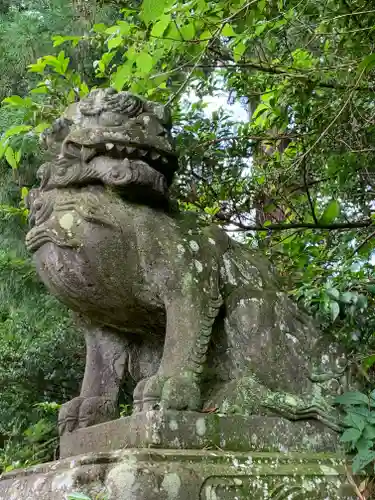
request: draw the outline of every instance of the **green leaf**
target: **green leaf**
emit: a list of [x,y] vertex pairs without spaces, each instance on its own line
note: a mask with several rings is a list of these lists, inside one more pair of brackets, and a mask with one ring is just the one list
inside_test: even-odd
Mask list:
[[267,23],[264,23],[257,25],[255,29],[255,35],[258,36],[263,33],[263,32],[266,28],[267,27]]
[[358,473],[363,470],[366,466],[375,461],[375,452],[370,450],[366,451],[362,451],[358,453],[355,457],[353,461],[352,467],[353,471],[354,474]]
[[99,24],[94,24],[93,28],[92,28],[95,33],[102,33],[106,31],[107,27],[104,23],[97,23]]
[[119,27],[116,23],[116,25],[110,27],[105,30],[105,33],[108,34],[115,34],[119,33]]
[[26,198],[29,192],[29,189],[26,187],[22,187],[21,190],[21,196],[23,200]]
[[353,293],[351,292],[345,292],[340,295],[340,301],[346,304],[350,304],[353,300]]
[[16,125],[18,126],[14,126],[6,130],[5,135],[4,133],[4,138],[8,138],[15,135],[21,134],[22,132],[26,132],[30,130],[33,127],[26,125]]
[[363,436],[356,442],[355,446],[359,453],[360,452],[366,452],[372,449],[373,445],[373,440],[369,440]]
[[246,45],[242,42],[240,42],[234,47],[233,52],[233,57],[235,62],[238,62],[242,57],[246,50]]
[[355,428],[362,432],[364,429],[366,425],[366,418],[360,415],[351,412],[345,416],[343,420],[343,423],[349,427]]
[[120,66],[117,71],[114,75],[112,79],[112,85],[117,91],[121,91],[124,87],[125,84],[128,80],[132,70],[131,65],[127,64],[123,64],[125,65]]
[[340,312],[340,308],[339,304],[335,301],[331,301],[330,306],[331,314],[331,318],[333,322],[336,320]]
[[137,59],[138,55],[138,53],[133,46],[130,46],[126,53],[126,58],[131,61],[135,61]]
[[[52,38],[54,47],[57,47],[63,44],[63,43],[70,42],[72,43],[73,47],[77,46],[80,41],[82,40],[82,37],[78,36],[63,36],[57,35],[59,36],[53,36]],[[35,65],[29,65],[32,66],[37,66]],[[35,71],[38,72],[40,71]]]
[[340,214],[340,205],[336,200],[332,200],[328,205],[325,210],[319,222],[323,224],[329,224],[333,222]]
[[364,394],[358,391],[348,391],[343,394],[338,396],[335,398],[335,402],[342,405],[368,405],[369,403],[369,398]]
[[153,58],[147,53],[145,52],[141,52],[138,56],[136,60],[136,64],[139,69],[142,73],[149,73],[151,70],[154,64]]
[[212,38],[212,34],[209,30],[205,30],[204,32],[200,34],[199,39],[205,41],[206,41]]
[[371,70],[375,65],[375,53],[373,54],[371,54],[365,57],[363,61],[359,64],[358,68],[358,72],[361,73],[362,71],[367,72]]
[[9,105],[16,107],[22,108],[29,107],[32,105],[32,100],[29,98],[23,98],[17,95],[13,95],[4,99],[2,102]]
[[265,113],[269,112],[270,109],[268,104],[260,103],[257,107],[252,116],[252,120],[254,124],[254,126],[257,126],[261,124],[262,120],[262,115]]
[[365,371],[369,370],[371,367],[375,365],[375,354],[373,354],[366,357],[362,360],[362,366]]
[[165,31],[168,27],[171,21],[171,17],[168,13],[168,15],[164,15],[154,24],[152,29],[151,32],[151,36],[158,37],[162,37]]
[[9,141],[1,139],[3,140],[0,140],[0,159],[3,158],[4,155],[6,150],[8,147],[8,142]]
[[335,288],[328,288],[327,290],[327,294],[333,299],[338,300],[340,297],[340,291]]
[[32,94],[48,94],[50,90],[47,86],[43,85],[42,85],[35,88],[30,91]]
[[164,9],[171,4],[171,0],[143,0],[141,8],[141,17],[147,25],[156,20],[164,13]]
[[92,500],[90,497],[82,493],[71,493],[73,494],[68,494],[67,499],[68,500]]
[[119,31],[122,36],[126,36],[129,35],[132,25],[125,21],[118,21]]
[[233,29],[233,28],[230,24],[226,23],[223,28],[221,32],[222,35],[226,37],[235,37],[236,35],[236,34]]
[[29,72],[38,73],[43,73],[45,69],[47,63],[40,58],[39,58],[36,63],[28,65],[28,70]]
[[194,39],[195,35],[195,27],[193,23],[188,23],[190,24],[186,24],[180,27],[180,31],[182,35],[184,40],[190,40]]
[[357,301],[357,305],[358,309],[363,309],[367,308],[368,303],[367,301],[367,297],[364,295],[359,293]]
[[366,419],[371,416],[371,412],[369,408],[362,406],[352,406],[347,410],[351,413],[352,413],[363,416]]
[[354,443],[361,437],[362,433],[359,429],[355,428],[349,428],[351,429],[346,429],[340,438],[341,443]]
[[122,36],[116,36],[118,37],[110,38],[107,41],[108,49],[111,50],[115,48],[116,48],[122,44],[123,40]]
[[367,439],[373,441],[375,440],[375,426],[371,425],[367,425],[364,429],[363,435],[365,439]]
[[13,169],[17,169],[18,167],[18,165],[16,157],[14,150],[10,147],[8,147],[5,152],[5,157],[7,161],[12,168]]

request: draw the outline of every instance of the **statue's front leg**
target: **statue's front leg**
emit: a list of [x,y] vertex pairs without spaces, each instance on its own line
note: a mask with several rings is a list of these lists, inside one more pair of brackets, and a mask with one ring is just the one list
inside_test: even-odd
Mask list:
[[128,343],[126,338],[117,333],[103,327],[98,327],[90,325],[85,325],[86,355],[86,367],[80,395],[72,400],[64,404],[60,410],[58,422],[60,435],[78,428],[86,427],[108,421],[118,417],[118,401],[119,389],[123,379],[128,359]]
[[184,297],[175,297],[166,303],[167,322],[164,349],[162,359],[157,373],[146,381],[141,382],[136,392],[138,399],[141,388],[143,395],[143,411],[159,407],[180,410],[199,410],[201,406],[200,377],[203,370],[209,343],[211,338],[212,326],[222,303],[221,297],[215,297],[210,299],[202,298],[198,292],[195,296],[186,293]]

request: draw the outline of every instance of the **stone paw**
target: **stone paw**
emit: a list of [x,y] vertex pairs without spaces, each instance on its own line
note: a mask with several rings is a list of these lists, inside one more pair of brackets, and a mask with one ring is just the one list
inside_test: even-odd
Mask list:
[[119,411],[117,405],[107,397],[96,396],[94,397],[85,398],[80,407],[79,416],[78,427],[83,428],[113,420],[119,416]]
[[77,397],[66,403],[63,404],[59,412],[58,419],[58,426],[59,434],[62,435],[67,432],[71,432],[78,428],[79,414],[80,407],[85,398]]
[[143,401],[143,394],[145,385],[149,378],[146,378],[139,381],[136,386],[133,393],[133,413],[137,413],[143,411],[144,402]]
[[142,410],[145,411],[162,408],[166,409],[185,410],[199,410],[201,407],[201,393],[198,385],[192,372],[186,372],[181,374],[172,376],[166,376],[161,374],[157,374],[144,381],[142,402],[143,404]]
[[72,432],[77,429],[91,426],[111,420],[118,416],[118,408],[112,401],[105,397],[91,397],[87,398],[83,397],[77,397],[72,400],[62,405],[59,413],[58,424],[59,434],[62,435],[68,432]]

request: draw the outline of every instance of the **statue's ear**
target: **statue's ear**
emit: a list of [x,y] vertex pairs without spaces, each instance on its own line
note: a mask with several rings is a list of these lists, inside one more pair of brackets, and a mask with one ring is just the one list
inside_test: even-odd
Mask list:
[[75,103],[70,104],[66,109],[63,115],[64,118],[73,122],[74,123],[78,121],[79,119],[80,113],[79,106],[79,102],[75,102]]
[[150,113],[154,114],[167,129],[171,131],[172,125],[172,119],[170,109],[165,106],[159,103],[148,101],[144,101],[144,111]]

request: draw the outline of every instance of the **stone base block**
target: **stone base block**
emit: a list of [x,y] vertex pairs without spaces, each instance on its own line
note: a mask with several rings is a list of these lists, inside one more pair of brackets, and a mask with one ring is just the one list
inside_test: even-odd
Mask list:
[[63,458],[88,453],[130,448],[197,449],[208,448],[236,451],[314,452],[339,452],[338,434],[316,421],[302,421],[294,422],[278,417],[252,416],[246,417],[238,415],[227,416],[214,413],[183,412],[168,410],[166,411],[153,411],[138,413],[134,415],[87,428],[80,429],[72,433],[65,434],[60,440],[60,453]]
[[289,499],[318,500],[355,499],[351,487],[345,483],[344,461],[339,455],[327,454],[236,453],[210,450],[141,450],[137,449],[85,455],[6,474],[0,479],[0,500],[67,500],[70,494],[77,493],[86,494],[91,500],[240,500]]

